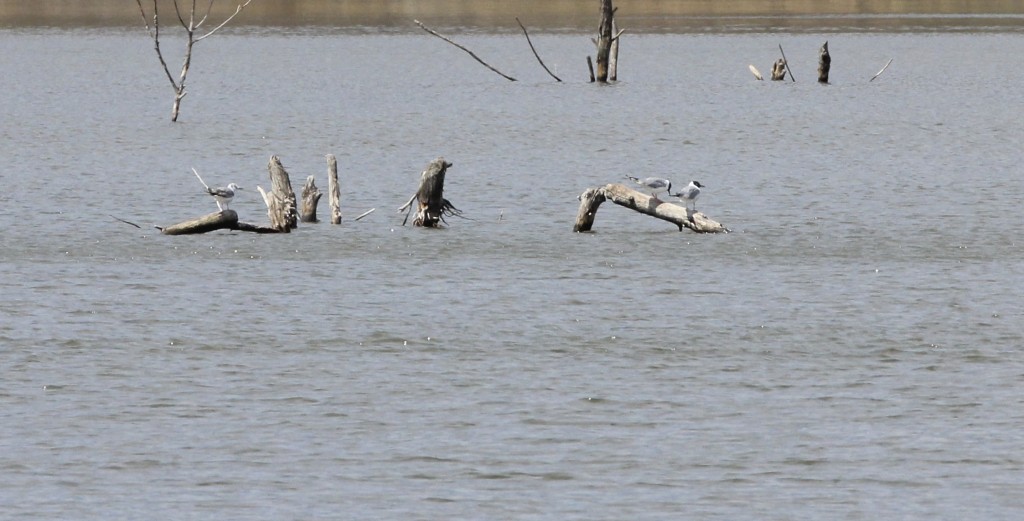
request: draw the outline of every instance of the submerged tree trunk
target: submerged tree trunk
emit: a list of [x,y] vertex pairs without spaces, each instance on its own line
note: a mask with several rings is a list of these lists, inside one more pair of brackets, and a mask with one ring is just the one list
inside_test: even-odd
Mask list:
[[272,186],[271,193],[280,201],[273,203],[273,209],[271,209],[272,204],[262,188],[260,190],[268,207],[268,212],[273,212],[278,215],[270,215],[271,224],[276,227],[281,223],[292,229],[296,228],[298,221],[296,196],[292,188],[289,176],[278,156],[272,155],[268,163],[268,169]]
[[228,209],[222,211],[213,213],[194,219],[166,227],[160,229],[162,234],[171,235],[199,234],[222,229],[236,229],[238,225],[238,214],[233,210]]
[[828,49],[828,42],[826,41],[820,49],[818,73],[818,82],[826,85],[829,81],[829,74],[831,59]]
[[317,208],[319,200],[323,195],[316,186],[314,176],[307,176],[307,181],[303,188],[302,195],[302,208],[300,217],[302,222],[318,222],[317,217]]
[[612,0],[602,0],[601,15],[597,45],[597,67],[596,78],[598,82],[605,83],[608,81],[609,73],[609,64],[613,35],[612,28],[614,12],[612,5]]
[[454,207],[448,200],[443,197],[443,186],[447,168],[453,164],[445,161],[443,157],[439,157],[430,163],[427,168],[421,175],[420,185],[416,193],[406,204],[399,208],[399,212],[407,209],[411,210],[412,203],[416,202],[418,206],[413,222],[413,226],[430,227],[439,227],[444,220],[444,215],[461,215],[461,211]]
[[786,61],[780,58],[773,65],[771,75],[771,81],[781,81],[785,79],[786,75]]
[[329,199],[331,210],[331,223],[336,225],[341,224],[342,218],[340,207],[340,189],[338,181],[337,164],[337,158],[332,154],[326,154],[328,165]]
[[598,208],[606,200],[644,214],[673,223],[682,231],[684,227],[699,233],[720,233],[729,231],[726,227],[703,214],[678,205],[668,203],[619,184],[609,184],[602,187],[590,188],[579,196],[581,203],[573,230],[577,232],[586,232],[592,229]]

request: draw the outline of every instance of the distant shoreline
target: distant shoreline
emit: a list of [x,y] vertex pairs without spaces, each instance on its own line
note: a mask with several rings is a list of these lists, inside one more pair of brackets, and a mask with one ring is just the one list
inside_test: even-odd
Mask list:
[[[924,26],[958,25],[1001,26],[1024,31],[1024,3],[1019,0],[948,0],[923,8],[915,4],[926,3],[894,0],[771,0],[618,0],[620,24],[637,32],[657,32],[723,26],[809,29],[854,26],[886,28],[894,19],[911,17]],[[596,29],[599,0],[418,0],[414,2],[399,0],[256,0],[233,22],[233,26],[299,26],[376,27],[417,30],[410,22],[415,18],[436,27],[458,27],[516,31],[515,17],[519,17],[527,26],[543,29],[576,30],[584,31]],[[141,17],[136,4],[130,0],[0,0],[0,27],[125,27],[141,25]],[[221,19],[234,10],[237,0],[220,0],[215,3],[214,17]],[[160,0],[162,15],[171,21],[175,17],[171,0]],[[152,0],[143,0],[148,8]]]

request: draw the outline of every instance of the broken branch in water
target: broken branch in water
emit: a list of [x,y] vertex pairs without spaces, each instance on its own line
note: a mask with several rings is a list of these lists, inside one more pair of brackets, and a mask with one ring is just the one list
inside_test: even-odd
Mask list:
[[890,58],[883,68],[870,79],[869,82],[873,81],[884,72],[887,68],[892,62],[894,58]]
[[505,74],[488,64],[471,51],[463,46],[440,34],[427,27],[418,20],[413,20],[416,24],[427,32],[457,47],[470,55],[480,63],[501,76],[511,81],[517,81],[516,79]]
[[755,77],[759,81],[763,80],[763,77],[756,67],[754,65],[750,64],[749,66],[748,64],[749,69]]
[[376,208],[373,208],[369,210],[359,215],[359,216],[354,219],[354,221],[358,221],[365,217],[374,212]]
[[531,41],[526,28],[521,22],[517,16],[516,19],[517,22],[523,31],[529,45],[535,56],[538,60],[540,64],[549,75],[553,77],[556,81],[561,82],[562,80],[549,70],[540,57],[533,45]]
[[112,215],[109,216],[112,217],[112,218],[123,223],[124,223],[128,224],[137,228],[141,228],[140,226],[134,223],[117,217]]

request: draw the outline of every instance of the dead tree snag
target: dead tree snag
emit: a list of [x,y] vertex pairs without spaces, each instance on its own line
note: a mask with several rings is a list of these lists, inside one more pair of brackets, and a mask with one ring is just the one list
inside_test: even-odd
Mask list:
[[418,207],[413,222],[413,226],[430,227],[439,227],[441,222],[447,224],[443,217],[452,215],[461,216],[462,212],[453,206],[451,202],[443,197],[443,186],[447,168],[453,165],[440,157],[430,163],[426,170],[422,172],[419,188],[406,204],[398,209],[399,213],[408,210],[406,217],[403,221],[403,227],[407,221],[413,203],[417,201]]
[[820,49],[818,73],[818,82],[822,84],[827,84],[829,81],[829,74],[831,59],[828,49],[828,42],[826,41]]
[[300,216],[301,222],[318,222],[316,213],[319,200],[323,195],[317,187],[315,183],[315,176],[308,176],[302,192],[302,202]]
[[340,207],[340,189],[338,181],[337,164],[337,158],[332,154],[327,154],[326,157],[328,164],[329,198],[329,202],[331,209],[331,223],[336,225],[341,224],[342,218]]

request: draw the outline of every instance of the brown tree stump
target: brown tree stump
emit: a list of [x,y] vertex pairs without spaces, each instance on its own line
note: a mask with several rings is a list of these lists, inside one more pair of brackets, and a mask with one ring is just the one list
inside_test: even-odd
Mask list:
[[828,48],[828,42],[826,41],[821,48],[819,54],[818,82],[826,85],[829,81],[829,75],[831,60]]
[[317,210],[318,202],[323,195],[316,186],[314,176],[307,176],[307,181],[303,188],[302,195],[302,202],[300,216],[301,222],[318,222],[317,215]]
[[578,197],[581,202],[573,229],[576,232],[586,232],[592,229],[598,208],[606,200],[644,214],[673,223],[681,231],[686,228],[699,233],[724,233],[729,231],[726,227],[703,214],[678,205],[669,203],[619,184],[610,184],[600,187],[587,189]]
[[288,228],[296,228],[298,221],[296,196],[292,188],[289,175],[283,166],[278,156],[272,155],[268,163],[268,170],[271,181],[271,193],[279,200],[272,203],[268,200],[267,193],[260,187],[260,191],[268,207],[268,212],[278,212],[280,215],[269,215],[272,224],[276,229],[282,221]]
[[[446,224],[443,218],[447,215],[461,215],[461,211],[454,207],[448,200],[443,197],[443,186],[447,169],[452,163],[445,161],[444,157],[439,157],[430,163],[426,170],[422,172],[419,188],[416,193],[406,204],[399,208],[399,212],[409,209],[410,213],[413,202],[417,202],[418,206],[413,222],[413,226],[428,227],[439,227],[442,222]],[[408,212],[403,224],[408,220]]]

